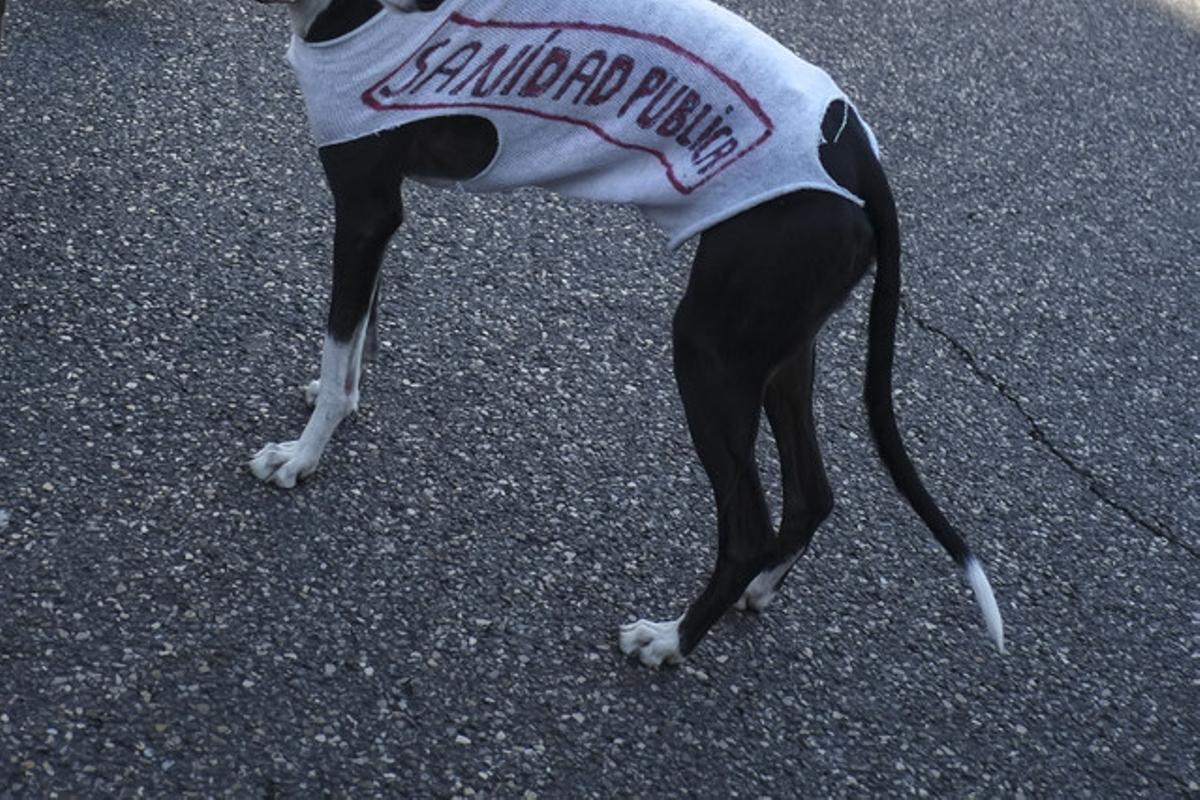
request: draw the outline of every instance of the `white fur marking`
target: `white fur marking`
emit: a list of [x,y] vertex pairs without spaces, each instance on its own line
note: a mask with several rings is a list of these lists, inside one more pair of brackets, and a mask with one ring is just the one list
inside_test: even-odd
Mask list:
[[315,470],[322,454],[338,425],[344,418],[357,409],[359,397],[359,380],[361,373],[361,361],[366,325],[365,319],[348,345],[339,343],[330,336],[326,337],[322,355],[321,377],[317,385],[314,409],[299,439],[287,442],[268,444],[259,451],[250,462],[250,469],[260,480],[273,482],[283,488],[294,488],[298,479],[306,477]]
[[735,608],[742,611],[749,610],[757,612],[763,611],[772,601],[776,595],[776,590],[780,582],[801,554],[797,554],[781,564],[771,569],[760,572],[753,580],[735,604]]
[[677,664],[684,659],[679,646],[678,628],[683,619],[682,615],[676,621],[658,622],[643,620],[621,626],[619,637],[620,649],[627,655],[637,654],[643,664],[650,667],[659,667],[662,663]]
[[304,395],[306,404],[311,408],[315,406],[318,397],[320,392],[320,379],[312,381],[304,387]]
[[971,588],[980,607],[989,633],[999,652],[1004,653],[1004,640],[1003,623],[999,609],[987,577],[980,563],[973,555],[967,559],[964,569],[964,575]]

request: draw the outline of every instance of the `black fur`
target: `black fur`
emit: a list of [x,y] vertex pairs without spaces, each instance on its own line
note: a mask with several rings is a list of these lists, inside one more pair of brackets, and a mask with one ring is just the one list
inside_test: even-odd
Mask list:
[[329,41],[350,32],[382,10],[381,5],[375,0],[336,0],[326,11],[318,16],[306,34],[305,39],[314,42]]

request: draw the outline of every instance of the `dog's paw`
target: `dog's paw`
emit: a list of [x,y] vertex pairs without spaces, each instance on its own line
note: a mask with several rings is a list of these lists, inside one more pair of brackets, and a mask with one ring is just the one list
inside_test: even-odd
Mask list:
[[272,482],[281,487],[289,489],[294,487],[299,479],[309,476],[316,468],[320,455],[315,456],[298,441],[269,444],[261,449],[248,464],[254,475],[263,481]]
[[795,554],[783,562],[771,568],[763,570],[752,581],[735,604],[735,608],[742,611],[762,612],[775,598],[783,581],[800,554]]
[[760,613],[769,605],[776,596],[777,581],[770,572],[759,573],[736,602],[734,607],[741,611],[749,611]]
[[678,629],[683,617],[676,620],[665,622],[656,622],[641,620],[621,626],[619,637],[619,642],[622,652],[627,655],[636,655],[643,664],[650,667],[658,667],[664,663],[671,664],[679,664],[684,657],[680,649]]

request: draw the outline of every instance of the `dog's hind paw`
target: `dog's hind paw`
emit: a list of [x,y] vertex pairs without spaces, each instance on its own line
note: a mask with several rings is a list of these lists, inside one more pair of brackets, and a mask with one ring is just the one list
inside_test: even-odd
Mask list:
[[269,444],[261,449],[248,464],[254,475],[261,480],[274,483],[283,488],[294,488],[298,479],[307,477],[315,471],[320,455],[314,456],[298,441]]
[[636,655],[643,664],[650,667],[658,667],[664,663],[677,664],[684,660],[680,647],[678,629],[683,617],[676,620],[665,622],[656,622],[641,620],[621,626],[619,637],[619,642],[622,652],[627,655]]
[[758,574],[736,602],[734,607],[741,611],[751,611],[761,614],[777,595],[778,579],[771,570]]
[[752,581],[735,604],[735,608],[742,611],[762,612],[776,597],[784,579],[800,554],[798,553],[791,556],[781,563],[760,572]]

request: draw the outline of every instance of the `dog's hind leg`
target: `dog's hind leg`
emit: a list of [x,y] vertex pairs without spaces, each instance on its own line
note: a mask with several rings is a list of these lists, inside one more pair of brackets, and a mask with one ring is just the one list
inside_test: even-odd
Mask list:
[[249,463],[256,477],[290,489],[298,480],[312,473],[339,423],[357,408],[360,390],[361,362],[377,290],[380,266],[388,242],[402,220],[399,165],[386,135],[364,144],[358,142],[351,151],[341,149],[349,146],[326,147],[320,152],[335,200],[336,216],[334,250],[333,286],[319,381],[312,388],[315,393],[314,409],[298,441],[266,445]]
[[[668,623],[636,622],[621,629],[620,646],[650,665],[687,656],[722,614],[740,598],[758,575],[768,573],[760,587],[774,585],[829,511],[830,501],[811,418],[812,346],[824,320],[839,306],[869,265],[873,252],[871,232],[861,208],[826,192],[799,192],[758,206],[707,231],[701,240],[687,291],[675,319],[675,371],[693,441],[716,494],[719,536],[717,565],[706,588],[681,619]],[[789,490],[785,498],[785,536],[774,536],[754,457],[754,444],[765,403],[780,443]]]
[[764,404],[779,453],[783,492],[783,506],[780,528],[771,563],[753,579],[736,605],[739,609],[761,611],[770,603],[788,572],[807,548],[816,530],[832,511],[834,502],[819,448],[812,408],[815,348],[811,342],[803,351],[786,362],[773,376],[766,389]]
[[773,549],[773,533],[755,459],[754,446],[760,420],[763,387],[767,370],[712,330],[710,312],[698,312],[692,291],[687,294],[676,316],[674,343],[675,372],[694,446],[713,486],[718,513],[718,553],[716,566],[704,591],[683,616],[672,622],[637,621],[621,628],[620,645],[625,654],[635,654],[648,666],[677,662],[686,656],[768,562]]

